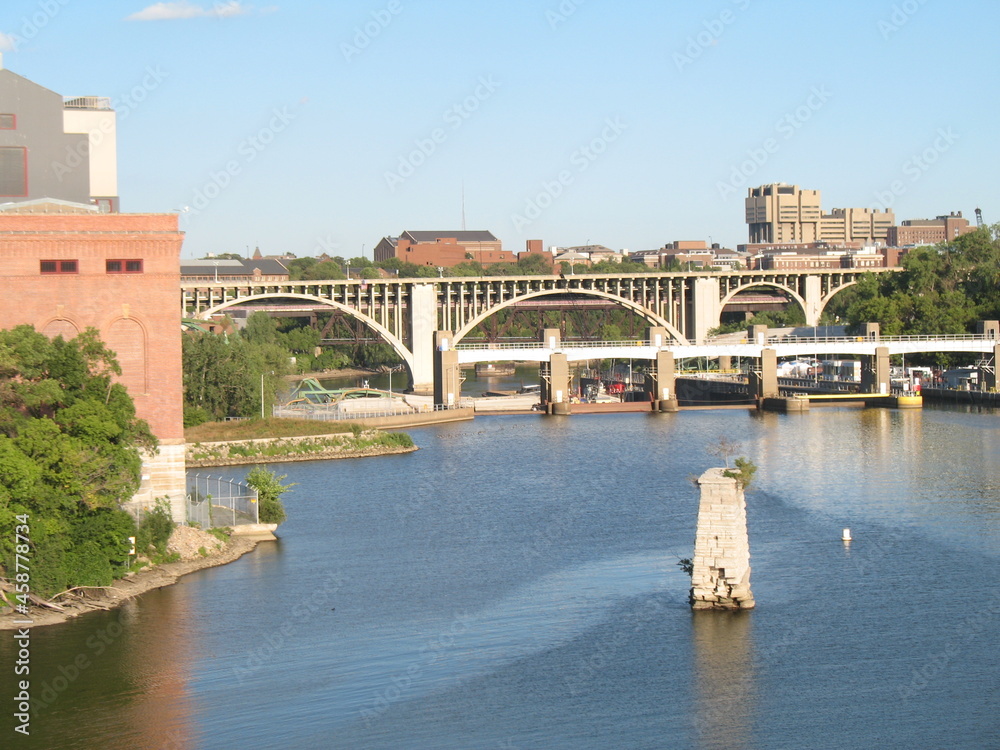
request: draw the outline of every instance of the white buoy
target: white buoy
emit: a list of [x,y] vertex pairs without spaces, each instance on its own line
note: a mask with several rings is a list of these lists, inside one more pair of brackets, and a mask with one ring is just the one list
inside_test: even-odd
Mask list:
[[851,533],[849,528],[844,528],[842,534],[841,540],[844,542],[848,542],[852,541]]

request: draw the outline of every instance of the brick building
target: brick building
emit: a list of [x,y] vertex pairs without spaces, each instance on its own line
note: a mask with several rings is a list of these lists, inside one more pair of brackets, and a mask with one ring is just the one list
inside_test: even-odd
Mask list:
[[95,328],[108,348],[115,352],[123,373],[118,378],[134,400],[138,416],[148,422],[161,447],[155,455],[144,456],[142,485],[134,501],[169,498],[175,520],[184,521],[185,474],[181,345],[180,255],[183,238],[176,214],[121,214],[118,205],[113,112],[105,99],[85,97],[64,101],[60,96],[9,71],[0,69],[0,258],[0,281],[8,292],[0,298],[0,324],[6,328],[28,323],[47,335],[71,338],[89,327]]
[[372,252],[375,263],[394,258],[419,265],[451,267],[467,261],[474,261],[486,266],[496,263],[515,263],[517,259],[513,253],[503,250],[501,241],[488,231],[405,231],[397,237],[383,237]]
[[976,227],[970,225],[969,221],[963,217],[961,211],[937,217],[931,220],[925,219],[903,220],[899,227],[893,227],[889,235],[889,245],[895,247],[901,247],[938,244],[947,241],[952,240],[961,235],[974,231]]
[[105,344],[116,353],[123,372],[119,379],[134,400],[138,416],[147,421],[160,443],[159,455],[145,457],[140,498],[170,497],[176,518],[183,519],[185,480],[179,288],[179,259],[183,237],[176,214],[103,214],[94,206],[43,199],[0,206],[0,281],[16,294],[0,295],[0,320],[6,328],[27,323],[49,336],[73,337],[88,327],[96,328]]

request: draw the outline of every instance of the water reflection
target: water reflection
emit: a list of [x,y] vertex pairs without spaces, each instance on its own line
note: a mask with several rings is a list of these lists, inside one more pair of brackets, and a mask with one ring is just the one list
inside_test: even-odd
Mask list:
[[693,612],[691,617],[694,654],[694,709],[695,735],[699,748],[734,750],[750,747],[750,732],[752,728],[756,687],[752,661],[753,641],[751,612]]

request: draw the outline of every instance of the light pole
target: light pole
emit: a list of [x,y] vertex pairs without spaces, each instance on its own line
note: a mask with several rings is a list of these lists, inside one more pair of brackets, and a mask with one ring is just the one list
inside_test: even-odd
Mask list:
[[260,387],[261,409],[261,419],[265,419],[264,410],[264,374],[262,370],[261,375]]

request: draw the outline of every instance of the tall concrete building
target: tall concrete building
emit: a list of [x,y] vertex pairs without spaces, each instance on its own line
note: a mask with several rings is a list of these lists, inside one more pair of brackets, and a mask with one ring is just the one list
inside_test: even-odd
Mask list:
[[117,177],[116,116],[108,98],[89,96],[67,99],[4,68],[0,56],[0,203],[28,201],[46,198],[96,205],[102,212],[117,212],[119,207]]
[[880,211],[864,208],[836,208],[826,215],[822,212],[820,190],[802,190],[798,186],[776,183],[749,189],[745,205],[747,223],[749,227],[749,244],[805,243],[824,242],[830,243],[871,242],[887,243],[890,229],[895,225],[895,217],[892,211]]

